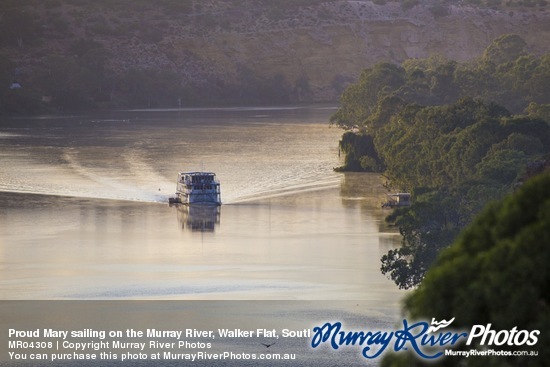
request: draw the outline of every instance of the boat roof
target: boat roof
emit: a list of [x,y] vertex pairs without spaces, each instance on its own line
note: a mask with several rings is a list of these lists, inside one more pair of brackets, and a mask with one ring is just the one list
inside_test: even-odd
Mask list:
[[180,175],[193,175],[191,176],[198,175],[215,175],[215,173],[211,172],[179,172]]

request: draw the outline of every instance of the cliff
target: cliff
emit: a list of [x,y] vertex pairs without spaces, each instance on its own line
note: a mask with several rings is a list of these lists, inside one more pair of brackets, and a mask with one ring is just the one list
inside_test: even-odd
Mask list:
[[[152,2],[138,0],[96,1],[61,0],[29,1],[3,1],[0,19],[0,53],[10,67],[4,78],[21,79],[23,87],[33,85],[43,94],[46,82],[41,76],[53,57],[77,58],[90,51],[105,56],[95,63],[101,66],[101,72],[110,72],[109,82],[100,89],[109,91],[109,100],[121,104],[129,100],[118,98],[128,92],[127,79],[122,78],[131,71],[148,70],[167,72],[188,95],[183,99],[194,100],[189,95],[195,93],[246,100],[260,93],[291,102],[336,100],[345,86],[356,78],[360,71],[380,61],[400,62],[408,58],[423,58],[435,55],[458,61],[471,60],[481,55],[485,47],[500,34],[516,33],[526,41],[532,53],[538,54],[547,51],[550,44],[550,6],[543,4],[534,8],[500,6],[494,9],[468,5],[461,2],[444,2],[432,0],[408,2],[345,0],[214,1],[180,1],[168,0]],[[89,47],[79,53],[78,45]]]

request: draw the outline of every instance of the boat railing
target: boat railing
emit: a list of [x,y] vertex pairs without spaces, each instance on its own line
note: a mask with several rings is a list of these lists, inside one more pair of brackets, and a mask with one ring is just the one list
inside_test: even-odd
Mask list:
[[206,185],[219,186],[220,184],[220,182],[216,180],[216,181],[195,182],[189,180],[183,180],[179,182],[184,184],[192,186],[199,185]]
[[218,185],[220,184],[219,180],[215,179],[204,179],[200,180],[194,179],[191,177],[182,177],[180,180],[180,182],[191,185],[196,184],[213,184]]

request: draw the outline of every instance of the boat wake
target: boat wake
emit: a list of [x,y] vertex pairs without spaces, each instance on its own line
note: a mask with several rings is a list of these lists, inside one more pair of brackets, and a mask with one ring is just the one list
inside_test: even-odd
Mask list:
[[[0,174],[0,191],[21,193],[103,199],[166,203],[175,191],[176,182],[160,172],[144,154],[142,149],[134,147],[125,149],[119,156],[106,161],[103,157],[94,157],[85,151],[72,148],[63,148],[60,157],[61,164],[45,164],[28,157],[18,164],[25,169],[12,170],[6,175]],[[339,187],[341,177],[324,167],[313,167],[308,171],[288,167],[275,171],[257,172],[255,177],[262,177],[262,180],[255,180],[254,184],[242,185],[242,177],[236,177],[232,171],[222,172],[222,200],[224,204],[237,204]]]
[[25,157],[18,162],[17,169],[10,169],[6,172],[0,174],[0,191],[15,193],[35,194],[72,197],[149,202],[167,202],[168,194],[172,191],[174,185],[140,157],[136,150],[130,150],[106,163],[99,163],[97,158],[87,156],[85,152],[71,148],[62,148],[59,161],[52,164],[41,162],[31,157]]
[[[176,190],[176,175],[180,171],[203,165],[187,146],[180,144],[161,149],[155,136],[149,137],[144,136],[128,144],[120,137],[98,147],[97,143],[67,146],[46,145],[22,149],[16,146],[3,154],[10,158],[8,164],[0,174],[0,191],[20,193],[103,199],[166,203]],[[234,152],[230,154],[213,150],[208,157],[208,169],[214,171],[221,181],[221,199],[224,204],[236,204],[333,188],[340,184],[340,175],[332,171],[330,161],[309,158],[298,163],[295,157],[280,156],[272,157],[271,150],[264,151],[262,146],[253,148],[260,152],[261,161]],[[303,151],[295,152],[296,157],[303,156]]]
[[255,201],[260,201],[278,197],[288,196],[310,192],[336,188],[340,185],[340,177],[333,177],[321,181],[307,182],[300,183],[277,188],[272,188],[268,190],[265,190],[234,198],[224,202],[227,204],[234,204],[245,203]]

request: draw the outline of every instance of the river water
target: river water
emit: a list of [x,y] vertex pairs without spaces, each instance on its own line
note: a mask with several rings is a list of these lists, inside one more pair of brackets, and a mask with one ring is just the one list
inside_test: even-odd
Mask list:
[[[327,126],[334,107],[290,107],[286,108],[228,108],[169,111],[121,111],[98,115],[4,118],[0,120],[0,327],[5,338],[8,327],[31,331],[38,328],[119,330],[156,328],[162,330],[237,328],[311,329],[329,320],[340,320],[360,330],[391,330],[399,323],[402,292],[380,273],[380,257],[399,242],[399,234],[384,225],[385,211],[379,207],[385,196],[378,175],[336,173],[332,168],[342,164],[337,144],[342,131]],[[264,338],[222,339],[210,348],[190,351],[266,353],[297,353],[292,366],[378,365],[379,360],[362,358],[360,346],[333,353],[327,345],[320,352],[311,348],[308,337],[271,340]],[[177,171],[214,171],[221,183],[223,205],[219,208],[169,206],[167,200],[174,193]],[[273,365],[268,361],[240,360],[215,362],[204,360],[195,365]],[[0,342],[0,366],[15,363],[4,349],[8,342]],[[260,343],[277,341],[269,351]],[[180,361],[164,360],[163,365],[179,365]],[[115,360],[103,360],[104,365],[118,365]],[[152,365],[148,360],[138,365]]]
[[[385,213],[379,206],[383,193],[377,175],[335,173],[332,168],[341,164],[337,144],[341,131],[328,126],[328,119],[335,109],[330,107],[290,107],[286,108],[237,108],[191,109],[175,111],[122,111],[96,116],[53,116],[30,118],[3,118],[0,124],[0,299],[92,299],[361,300],[376,308],[397,311],[402,293],[380,273],[380,256],[399,242],[398,236],[382,224]],[[169,206],[166,199],[174,193],[177,171],[214,171],[221,182],[223,206],[218,210]]]

